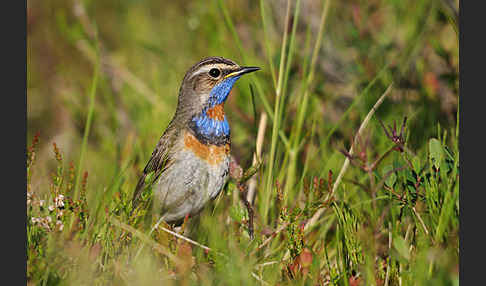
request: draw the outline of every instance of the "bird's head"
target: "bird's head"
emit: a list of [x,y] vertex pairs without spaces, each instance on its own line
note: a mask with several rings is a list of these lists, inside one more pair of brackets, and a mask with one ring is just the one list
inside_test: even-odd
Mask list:
[[229,127],[224,116],[223,106],[235,82],[244,74],[259,70],[259,67],[242,67],[231,60],[220,57],[211,57],[202,60],[189,69],[184,78],[180,89],[176,117],[184,118],[186,122],[193,125],[193,129],[208,136],[214,136],[229,135]]

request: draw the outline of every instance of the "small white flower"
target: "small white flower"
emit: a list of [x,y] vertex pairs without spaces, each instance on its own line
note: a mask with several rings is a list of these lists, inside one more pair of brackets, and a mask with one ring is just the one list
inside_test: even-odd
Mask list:
[[30,206],[32,202],[33,198],[33,196],[32,192],[29,192],[28,190],[27,195],[27,205]]
[[51,221],[53,220],[49,217],[45,217],[47,218],[39,218],[39,222],[42,227],[49,231],[51,230],[49,224],[50,220]]
[[39,202],[39,206],[42,207],[44,205],[45,201],[46,200],[40,200]]
[[60,208],[64,207],[64,201],[63,203],[64,197],[61,193],[60,195],[58,195],[55,199],[55,203],[56,207]]
[[49,205],[48,208],[48,210],[52,212],[55,208],[53,205]]
[[58,226],[59,231],[62,231],[64,226],[65,225],[61,222],[63,221],[57,220],[56,222],[56,226]]
[[37,217],[32,217],[31,220],[33,224],[39,225],[49,231],[51,230],[49,223],[53,220],[49,216],[45,218],[40,217],[36,218]]

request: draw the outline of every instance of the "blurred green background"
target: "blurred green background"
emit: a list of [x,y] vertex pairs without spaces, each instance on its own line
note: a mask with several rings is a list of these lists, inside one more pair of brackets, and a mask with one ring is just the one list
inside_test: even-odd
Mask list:
[[[28,143],[36,132],[40,132],[41,140],[39,160],[53,163],[51,142],[56,142],[69,160],[77,161],[86,121],[96,58],[95,33],[100,45],[101,70],[96,91],[96,101],[84,168],[90,173],[90,182],[101,186],[110,181],[120,166],[127,166],[129,176],[136,176],[143,166],[175,110],[179,85],[187,69],[202,58],[208,56],[224,56],[246,65],[261,66],[262,70],[256,74],[262,84],[263,95],[272,104],[275,98],[269,64],[270,60],[278,67],[286,4],[283,0],[265,1],[268,35],[264,36],[259,1],[162,1],[158,0],[88,1],[45,0],[28,2],[27,49]],[[437,122],[446,127],[455,126],[458,100],[458,47],[457,22],[458,1],[374,1],[336,1],[331,4],[318,57],[310,114],[315,112],[320,119],[317,138],[324,137],[329,128],[336,124],[353,100],[384,67],[388,68],[371,89],[370,94],[381,93],[390,79],[395,79],[394,93],[377,112],[381,119],[408,116],[411,130],[409,143],[419,147],[422,139],[436,133]],[[232,129],[233,153],[245,167],[250,164],[255,143],[255,121],[249,86],[250,79],[242,78],[237,84],[226,106],[227,114]],[[302,1],[300,21],[296,35],[296,53],[290,69],[288,94],[289,110],[284,116],[290,121],[298,105],[296,101],[304,58],[309,55],[317,33],[322,3],[318,1]],[[348,143],[377,96],[366,96],[340,125],[330,140],[330,148]],[[232,32],[225,23],[223,9],[227,10],[240,40],[246,57],[244,61]],[[42,180],[50,169],[35,173],[35,180]],[[255,96],[257,115],[263,111],[262,102]],[[264,48],[268,45],[270,52],[269,59]]]

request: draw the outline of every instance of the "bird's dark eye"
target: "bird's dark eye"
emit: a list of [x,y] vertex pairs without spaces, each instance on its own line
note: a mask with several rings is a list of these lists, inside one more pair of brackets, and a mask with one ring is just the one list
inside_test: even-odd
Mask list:
[[214,68],[209,71],[209,75],[214,78],[217,78],[220,74],[220,70],[216,68]]

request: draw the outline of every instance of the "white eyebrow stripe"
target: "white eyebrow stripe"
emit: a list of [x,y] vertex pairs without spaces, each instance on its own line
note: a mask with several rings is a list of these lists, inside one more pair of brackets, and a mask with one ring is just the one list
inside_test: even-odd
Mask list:
[[211,65],[207,65],[203,66],[200,68],[189,77],[191,78],[199,74],[209,72],[210,69],[214,68],[218,68],[221,70],[225,68],[230,67],[229,65],[225,64],[209,64]]
[[191,78],[199,74],[208,72],[210,69],[214,67],[215,66],[204,66],[202,67],[198,70],[192,74],[190,78]]

